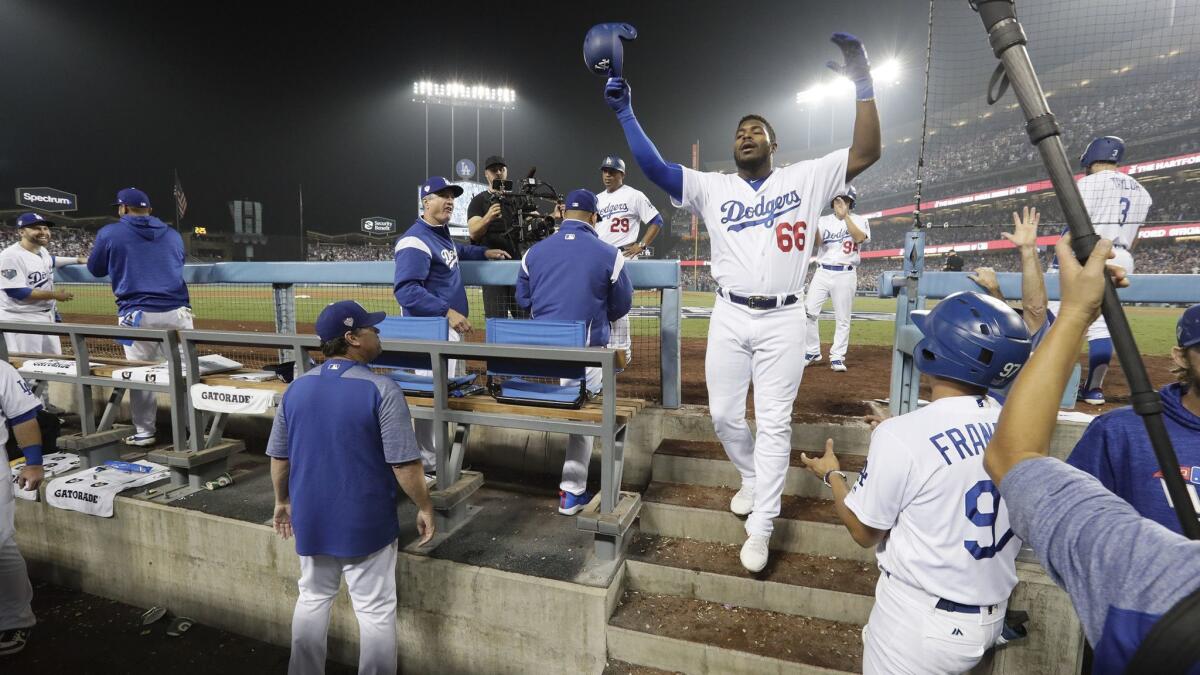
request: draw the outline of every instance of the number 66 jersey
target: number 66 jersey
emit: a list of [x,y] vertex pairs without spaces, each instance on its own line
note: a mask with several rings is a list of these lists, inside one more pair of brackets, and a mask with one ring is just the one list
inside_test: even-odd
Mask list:
[[993,399],[976,395],[941,398],[915,411],[881,422],[872,435],[867,463],[844,503],[864,525],[891,532],[876,549],[879,566],[895,577],[930,594],[961,604],[985,606],[1005,602],[1017,582],[1014,560],[1022,544],[1009,527],[1009,514],[996,485],[991,481],[983,466],[984,450],[995,429],[1002,407]]
[[735,174],[709,173],[683,168],[683,201],[675,205],[687,208],[703,219],[711,244],[711,272],[716,283],[724,290],[743,295],[777,295],[798,292],[802,287],[814,244],[811,238],[821,212],[844,186],[849,149],[838,149],[820,158],[777,168],[766,178],[752,183]]

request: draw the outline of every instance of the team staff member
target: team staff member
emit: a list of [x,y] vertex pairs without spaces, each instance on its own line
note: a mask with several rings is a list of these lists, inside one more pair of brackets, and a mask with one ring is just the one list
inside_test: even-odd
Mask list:
[[[17,547],[14,537],[15,502],[13,492],[13,482],[6,474],[0,481],[0,657],[20,652],[25,646],[35,622],[35,617],[31,607],[33,593],[24,560]],[[26,463],[15,482],[23,490],[35,490],[43,480],[41,437],[37,419],[41,404],[14,368],[6,362],[0,361],[0,461],[0,467],[8,472],[9,460],[5,447],[10,429],[25,457]]]
[[[609,342],[609,323],[627,315],[632,303],[632,284],[623,268],[625,257],[617,248],[600,240],[595,229],[597,218],[596,196],[588,190],[578,188],[567,195],[565,218],[558,232],[533,246],[523,258],[516,286],[516,298],[519,305],[530,310],[533,320],[582,320],[588,324],[588,346],[606,346]],[[560,488],[560,514],[574,515],[590,502],[593,495],[586,492],[588,468],[594,440],[592,436],[570,435],[568,441]],[[602,371],[598,368],[586,368],[587,390],[598,395],[602,384]]]
[[954,272],[961,272],[964,267],[964,260],[957,252],[952,249],[948,254],[945,263],[943,271]]
[[[151,203],[146,193],[136,188],[126,188],[119,192],[115,203],[121,220],[100,229],[87,263],[88,271],[96,277],[109,276],[118,308],[119,324],[123,326],[159,329],[192,329],[193,321],[188,290],[183,278],[184,250],[180,234],[151,214]],[[125,444],[145,447],[155,445],[157,405],[154,392],[130,389],[130,406],[136,433],[124,439]],[[161,343],[150,341],[133,341],[123,345],[126,359],[161,362],[167,358]]]
[[[1099,316],[1105,284],[1105,267],[1114,250],[1111,241],[1100,239],[1084,267],[1075,259],[1066,236],[1056,245],[1060,268],[1061,305],[1052,328],[1015,382],[985,455],[984,466],[1004,497],[1015,535],[1032,546],[1049,576],[1068,593],[1088,640],[1095,650],[1094,673],[1155,672],[1195,672],[1195,663],[1188,662],[1183,669],[1155,669],[1151,663],[1135,669],[1130,662],[1152,629],[1167,612],[1195,601],[1200,582],[1200,542],[1192,541],[1139,514],[1134,507],[1109,491],[1094,477],[1047,455],[1057,422],[1058,404],[1089,325]],[[1154,652],[1159,659],[1173,657],[1172,650],[1195,653],[1193,643],[1175,642]],[[1108,267],[1117,287],[1129,285],[1122,268]]]
[[[451,239],[447,226],[453,211],[455,198],[462,195],[463,189],[438,176],[432,176],[421,186],[422,214],[397,241],[395,249],[394,295],[405,316],[447,317],[449,324],[451,341],[459,341],[461,335],[471,332],[468,303],[458,264],[459,260],[510,259],[507,251],[457,243]],[[435,459],[432,421],[416,419],[416,430],[426,471],[434,471]],[[462,363],[451,360],[449,376],[456,376]]]
[[[46,248],[51,239],[51,227],[55,225],[55,221],[33,212],[20,215],[16,222],[20,240],[0,252],[0,297],[0,320],[39,323],[53,323],[56,318],[56,301],[70,301],[73,296],[69,291],[54,290],[54,271],[66,265],[87,263],[85,258],[52,255]],[[8,351],[45,354],[62,354],[59,336],[18,333],[6,333],[4,337]],[[44,406],[48,403],[46,382],[40,382],[35,389]]]
[[[471,242],[489,248],[505,251],[512,260],[521,256],[511,235],[518,224],[518,216],[513,208],[494,198],[500,191],[494,189],[494,180],[508,180],[508,167],[503,157],[494,155],[485,159],[484,173],[488,189],[475,195],[468,206],[468,226]],[[483,286],[482,291],[486,318],[509,318],[524,318],[528,315],[515,303],[514,286]]]
[[[791,450],[791,415],[805,364],[803,348],[807,324],[802,288],[811,252],[809,224],[817,221],[821,210],[852,179],[877,161],[881,153],[880,129],[868,57],[861,41],[849,34],[835,33],[832,39],[842,52],[846,64],[835,68],[855,84],[857,99],[852,146],[815,159],[776,169],[772,163],[778,140],[772,127],[761,115],[747,114],[736,125],[732,146],[737,174],[696,171],[664,161],[632,112],[630,87],[623,78],[610,78],[605,87],[605,101],[615,113],[642,171],[675,201],[703,218],[712,244],[712,275],[719,286],[709,330],[705,366],[710,408],[716,434],[741,477],[741,487],[729,504],[733,513],[746,516],[747,538],[739,554],[742,565],[751,572],[759,572],[767,565],[774,518],[778,516]],[[753,382],[757,437],[751,434],[746,418],[746,396]]]
[[[627,258],[636,258],[642,255],[658,235],[662,224],[662,217],[644,193],[625,184],[625,162],[613,154],[604,159],[601,165],[601,178],[605,189],[596,196],[597,220],[595,227],[600,240],[621,249]],[[631,338],[629,320],[627,315],[612,323],[609,347],[624,350],[627,364],[632,360]]]
[[[1169,497],[1143,422],[1130,406],[1104,413],[1091,422],[1068,458],[1067,463],[1094,476],[1108,489],[1131,504],[1141,515],[1181,534],[1182,530]],[[1180,469],[1194,502],[1200,501],[1196,496],[1197,484],[1200,480],[1200,460],[1200,305],[1192,305],[1179,319],[1177,325],[1177,345],[1171,350],[1177,381],[1160,390],[1165,425],[1180,463]]]
[[862,217],[852,217],[850,213],[856,202],[857,191],[848,184],[844,193],[835,196],[831,204],[834,213],[820,217],[817,236],[819,247],[816,257],[817,268],[808,286],[806,297],[806,312],[808,316],[806,361],[810,364],[821,360],[818,318],[821,308],[827,298],[831,299],[835,315],[835,329],[830,354],[831,371],[846,372],[845,359],[849,344],[852,304],[857,287],[855,270],[860,263],[859,246],[870,239],[869,221]]
[[344,575],[360,631],[359,673],[395,674],[397,666],[396,591],[396,561],[399,526],[396,504],[396,484],[418,506],[417,527],[423,545],[435,532],[432,505],[421,469],[420,456],[404,395],[395,382],[372,372],[367,365],[382,353],[377,326],[386,316],[385,312],[370,313],[351,300],[329,304],[317,318],[316,329],[326,361],[295,380],[283,394],[268,443],[275,498],[274,526],[281,538],[295,536],[300,565],[299,595],[293,617],[289,674],[324,673],[329,613]]
[[849,485],[828,440],[823,456],[801,458],[806,467],[831,487],[838,514],[855,541],[863,547],[875,546],[880,574],[873,609],[864,632],[864,673],[960,673],[970,670],[1001,634],[1008,598],[1017,582],[1015,558],[1022,544],[1008,528],[1008,510],[983,466],[984,450],[999,418],[1001,405],[987,396],[988,387],[1005,387],[1023,366],[1031,351],[1028,329],[1015,311],[999,300],[965,291],[948,296],[932,310],[913,313],[914,321],[924,336],[914,350],[917,369],[932,379],[931,404],[917,410],[882,422],[873,430],[867,462],[853,488]]

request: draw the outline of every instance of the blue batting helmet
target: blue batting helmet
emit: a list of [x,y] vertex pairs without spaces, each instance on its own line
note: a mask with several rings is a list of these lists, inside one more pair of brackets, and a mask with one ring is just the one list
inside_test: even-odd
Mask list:
[[[852,185],[847,185],[846,189],[836,194],[833,199],[840,197],[848,201],[849,208],[853,208],[855,206],[857,195],[856,189]],[[832,207],[832,199],[830,206]]]
[[924,336],[914,349],[915,365],[921,373],[981,387],[999,389],[1011,382],[1029,357],[1032,345],[1028,329],[1017,312],[999,299],[973,292],[959,292],[946,297],[931,310],[912,312],[913,321]]
[[1177,344],[1182,348],[1189,348],[1200,344],[1200,304],[1190,306],[1177,321]]
[[606,156],[602,163],[600,169],[611,169],[625,173],[626,170],[624,161],[620,158],[614,155]]
[[637,36],[637,29],[628,23],[605,23],[595,25],[587,32],[583,45],[583,53],[586,67],[592,72],[606,77],[618,78],[622,77],[623,67],[623,47],[622,40],[634,40]]
[[1122,161],[1125,150],[1125,144],[1121,138],[1114,136],[1104,136],[1096,138],[1090,142],[1080,158],[1081,168],[1086,169],[1095,162],[1107,162],[1118,163]]

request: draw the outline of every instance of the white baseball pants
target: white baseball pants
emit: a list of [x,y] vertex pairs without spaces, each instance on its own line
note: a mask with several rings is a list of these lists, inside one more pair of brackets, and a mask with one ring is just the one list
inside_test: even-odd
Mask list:
[[[421,452],[423,468],[426,473],[433,473],[436,469],[436,459],[434,431],[433,421],[413,418],[413,422],[416,439]],[[465,372],[465,364],[460,360],[449,359],[447,377],[457,377]],[[450,328],[448,336],[450,342],[461,342],[461,335],[456,331]],[[414,374],[422,376],[432,376],[432,371],[420,370],[415,370]]]
[[[560,486],[561,490],[577,495],[583,494],[586,490],[589,464],[592,453],[595,437],[588,435],[577,435],[573,434],[568,436]],[[586,371],[586,388],[594,396],[600,392],[602,384],[602,369],[589,367]],[[579,380],[561,380],[562,384],[578,385]]]
[[626,356],[626,364],[631,363],[632,359],[631,340],[630,323],[628,314],[610,323],[610,336],[608,344],[608,348],[617,349],[623,349]]
[[966,672],[976,665],[1002,633],[1006,602],[976,614],[969,614],[936,609],[938,598],[881,571],[875,594],[875,603],[863,633],[864,649],[863,674],[900,675],[958,674]]
[[[4,339],[9,352],[62,355],[61,339],[55,335],[47,335],[16,333],[5,333]],[[49,312],[20,314],[14,313],[1,316],[4,320],[17,321],[25,321],[33,323],[53,323],[53,313]],[[49,381],[41,381],[31,378],[27,380],[45,408],[49,402]]]
[[818,327],[818,319],[822,306],[827,299],[831,299],[835,316],[835,330],[829,356],[831,361],[845,360],[849,344],[852,305],[856,288],[857,273],[853,270],[833,271],[818,267],[811,280],[806,295],[806,311],[808,318],[808,326],[806,336],[806,353],[811,354],[820,354],[820,337]]
[[[1132,256],[1129,250],[1125,248],[1113,248],[1114,258],[1109,260],[1108,264],[1122,267],[1128,275],[1134,274],[1135,266]],[[1086,337],[1087,341],[1110,338],[1110,333],[1102,314],[1088,327]],[[1061,301],[1049,301],[1048,306],[1049,310],[1057,316],[1061,305]]]
[[[18,549],[14,538],[15,530],[15,503],[11,477],[7,474],[0,479],[0,631],[34,626],[35,618],[31,605],[33,594],[25,562]],[[0,464],[6,472],[9,466],[7,452],[0,444]]]
[[[791,305],[770,310],[754,310],[734,304],[718,295],[711,318],[705,364],[710,411],[716,433],[726,453],[741,475],[742,485],[753,488],[754,505],[744,527],[749,535],[770,535],[773,529],[773,519],[779,515],[783,489],[791,452],[791,414],[805,364],[803,348],[807,323],[803,297]],[[754,406],[757,434],[752,437],[746,418],[746,398],[751,381],[754,385]]]
[[[157,404],[154,392],[132,389],[128,391],[132,420],[138,435],[156,435]],[[191,309],[185,306],[163,312],[151,312],[141,311],[141,319],[132,324],[136,327],[154,329],[193,329],[193,315]],[[122,345],[127,359],[160,362],[166,361],[167,357],[162,343],[154,341],[135,341],[129,345]]]
[[289,675],[324,674],[326,659],[327,637],[331,608],[344,575],[359,627],[360,646],[358,672],[362,674],[394,675],[397,669],[396,580],[397,543],[393,541],[381,549],[365,557],[343,558],[328,556],[300,556],[301,573],[298,597],[293,616]]

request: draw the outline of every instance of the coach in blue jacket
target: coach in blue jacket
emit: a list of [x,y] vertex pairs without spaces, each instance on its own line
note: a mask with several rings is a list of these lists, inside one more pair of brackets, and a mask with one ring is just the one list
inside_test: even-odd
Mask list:
[[[594,228],[596,220],[596,196],[588,190],[578,189],[569,193],[565,202],[565,217],[558,232],[530,248],[523,258],[516,285],[516,301],[519,306],[530,311],[533,320],[582,320],[588,325],[588,346],[606,347],[609,342],[609,324],[628,314],[632,303],[632,285],[624,268],[625,258],[618,249],[600,240]],[[579,512],[593,497],[586,491],[588,468],[594,437],[571,435],[568,441],[560,488],[560,513],[568,516]],[[587,389],[595,395],[601,387],[601,369],[587,368]]]
[[[439,176],[431,176],[421,187],[422,214],[397,241],[395,248],[394,294],[404,316],[435,317],[448,317],[451,341],[459,341],[460,335],[471,332],[468,302],[459,267],[458,260],[511,259],[507,251],[457,243],[451,239],[447,225],[454,209],[454,199],[463,194],[463,189]],[[426,420],[413,420],[425,470],[432,471],[435,465],[432,422]],[[460,362],[450,361],[449,376],[459,376]]]

